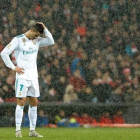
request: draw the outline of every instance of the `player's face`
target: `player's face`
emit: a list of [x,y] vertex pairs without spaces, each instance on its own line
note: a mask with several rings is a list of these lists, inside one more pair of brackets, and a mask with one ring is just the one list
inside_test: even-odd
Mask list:
[[40,32],[32,31],[30,37],[30,39],[34,40],[32,39],[36,39],[42,34],[38,33]]

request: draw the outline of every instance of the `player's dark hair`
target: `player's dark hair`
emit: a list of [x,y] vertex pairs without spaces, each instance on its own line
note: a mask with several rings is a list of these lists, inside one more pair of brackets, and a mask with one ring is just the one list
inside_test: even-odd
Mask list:
[[36,31],[40,33],[41,34],[43,34],[44,30],[43,26],[40,24],[36,23],[32,28]]

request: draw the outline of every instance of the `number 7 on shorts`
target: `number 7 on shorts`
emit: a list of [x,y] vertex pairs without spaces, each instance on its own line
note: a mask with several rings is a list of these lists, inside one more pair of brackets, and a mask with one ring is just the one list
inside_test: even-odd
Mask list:
[[22,91],[23,87],[24,86],[20,84],[20,91]]

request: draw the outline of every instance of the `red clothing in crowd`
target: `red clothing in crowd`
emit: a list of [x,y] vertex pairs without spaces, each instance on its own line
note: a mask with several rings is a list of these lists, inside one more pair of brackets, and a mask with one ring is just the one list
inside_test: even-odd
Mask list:
[[112,120],[108,117],[106,117],[102,116],[100,119],[100,123],[107,124],[113,124]]
[[87,29],[88,28],[79,26],[78,28],[77,26],[77,30],[80,36],[85,36],[86,34]]
[[80,125],[87,124],[96,124],[97,123],[96,119],[95,119],[91,117],[86,113],[84,113],[80,116],[76,114],[71,117],[72,118],[74,118]]
[[3,43],[2,45],[0,42],[0,53],[4,48]]
[[116,124],[124,124],[125,123],[124,119],[122,115],[114,115],[113,118],[113,123]]
[[[86,124],[91,124],[97,120],[93,119],[89,116],[87,117],[77,117],[75,118],[77,122],[81,125]],[[93,120],[94,120],[94,121],[93,122]]]
[[98,124],[97,120],[96,119],[92,119],[92,124],[95,125],[93,124]]
[[77,51],[74,51],[69,49],[68,51],[67,49],[67,54],[69,57],[73,57],[78,56],[80,59],[82,57],[81,53]]
[[37,3],[36,6],[35,11],[38,13],[41,9],[41,7],[39,3]]
[[86,117],[82,117],[80,118],[80,122],[78,123],[83,124],[91,124],[92,120],[92,118],[88,116]]
[[83,88],[86,84],[85,80],[81,77],[82,78],[74,77],[76,76],[71,76],[69,80],[69,84],[72,84],[74,87],[75,91],[78,91],[83,89]]
[[79,124],[83,124],[81,118],[82,117],[74,117]]

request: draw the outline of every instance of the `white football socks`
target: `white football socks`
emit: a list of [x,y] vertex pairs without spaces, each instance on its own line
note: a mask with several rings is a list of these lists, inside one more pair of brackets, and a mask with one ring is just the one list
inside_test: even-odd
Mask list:
[[29,106],[28,113],[30,124],[30,130],[35,130],[37,118],[37,106],[31,107],[33,106]]
[[22,130],[21,129],[21,125],[22,121],[23,113],[24,106],[21,106],[17,105],[16,108],[15,115],[16,127],[16,131]]

